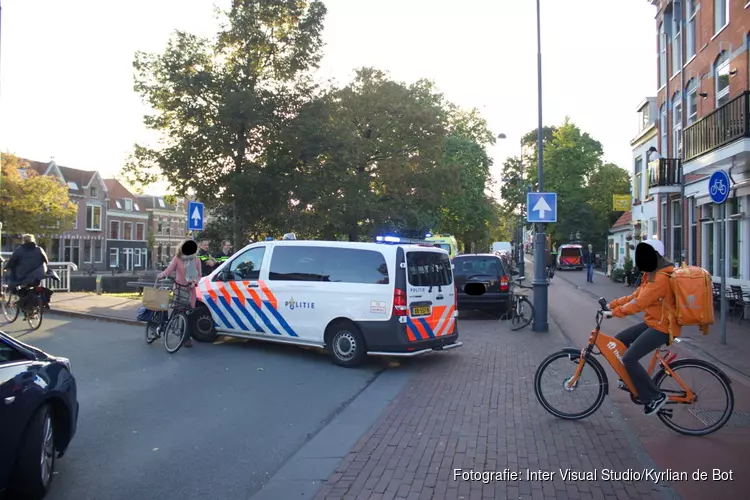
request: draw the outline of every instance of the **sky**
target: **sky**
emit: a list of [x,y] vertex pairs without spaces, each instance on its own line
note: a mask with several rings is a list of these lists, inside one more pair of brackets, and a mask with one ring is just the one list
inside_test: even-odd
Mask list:
[[[104,177],[113,177],[122,167],[135,142],[154,140],[141,123],[145,109],[133,88],[132,62],[135,51],[161,52],[175,29],[212,37],[217,29],[213,5],[226,6],[229,0],[131,0],[125,3],[96,0],[2,0],[0,56],[0,149],[36,161],[49,161],[52,156],[59,165],[101,172]],[[324,56],[318,76],[347,83],[357,67],[370,66],[387,71],[394,79],[409,83],[421,78],[433,80],[447,99],[465,108],[477,107],[494,133],[508,136],[491,149],[496,179],[505,158],[520,155],[520,136],[537,127],[537,82],[536,9],[533,0],[326,0]],[[543,119],[545,125],[560,124],[566,116],[603,144],[605,159],[630,170],[632,161],[630,141],[637,133],[637,104],[656,93],[656,63],[655,8],[646,0],[541,0]]]

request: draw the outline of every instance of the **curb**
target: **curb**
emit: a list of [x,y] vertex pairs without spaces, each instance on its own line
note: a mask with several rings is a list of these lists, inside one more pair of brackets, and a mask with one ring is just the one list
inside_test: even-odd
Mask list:
[[50,309],[48,314],[52,314],[96,321],[101,321],[124,324],[135,326],[142,326],[144,323],[134,320],[130,320],[111,316],[90,314],[88,313],[79,312],[57,309]]

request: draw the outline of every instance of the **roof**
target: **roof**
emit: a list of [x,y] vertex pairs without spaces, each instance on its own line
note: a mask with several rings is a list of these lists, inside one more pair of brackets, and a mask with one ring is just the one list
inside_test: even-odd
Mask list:
[[[104,182],[109,193],[108,209],[113,210],[125,210],[137,213],[141,213],[146,211],[137,202],[136,197],[116,179],[105,179]],[[128,210],[125,200],[131,200],[132,205],[130,205],[131,210]]]
[[136,198],[144,210],[156,210],[179,211],[180,200],[178,200],[177,205],[170,204],[165,200],[164,196],[154,195],[141,195],[136,197]]
[[32,168],[41,175],[46,174],[50,166],[54,164],[57,168],[63,177],[64,182],[68,184],[70,194],[82,196],[85,194],[84,189],[98,172],[94,171],[82,170],[58,165],[52,161],[46,163],[20,158],[19,159],[28,163]]
[[611,229],[613,229],[624,226],[631,225],[632,223],[632,211],[626,211],[620,216]]

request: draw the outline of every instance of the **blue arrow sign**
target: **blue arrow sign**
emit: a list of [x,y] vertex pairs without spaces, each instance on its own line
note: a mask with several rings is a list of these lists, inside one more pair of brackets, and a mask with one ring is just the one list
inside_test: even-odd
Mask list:
[[193,231],[200,231],[204,230],[204,204],[199,202],[194,201],[190,201],[188,205],[188,230]]
[[709,194],[712,201],[717,204],[723,204],[728,199],[730,190],[730,179],[727,173],[722,170],[718,170],[711,175],[708,185],[709,189]]
[[557,193],[549,193],[529,192],[527,195],[527,223],[553,223],[557,222]]

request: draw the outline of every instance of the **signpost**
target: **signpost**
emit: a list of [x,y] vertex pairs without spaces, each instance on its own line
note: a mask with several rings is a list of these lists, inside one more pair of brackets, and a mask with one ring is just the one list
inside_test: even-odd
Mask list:
[[[728,306],[726,298],[726,244],[725,240],[727,219],[726,214],[726,202],[729,196],[730,188],[730,179],[728,174],[722,170],[718,170],[711,175],[708,185],[709,191],[709,196],[716,206],[721,207],[721,217],[719,245],[720,266],[721,312],[721,343],[726,346],[727,310]],[[714,221],[717,217],[714,213]]]
[[544,332],[548,331],[547,315],[548,311],[547,297],[548,277],[546,272],[547,240],[543,229],[545,224],[557,222],[557,194],[544,192],[528,192],[526,201],[527,211],[527,223],[536,224],[538,229],[535,237],[534,258],[534,280],[532,284],[534,291],[534,311],[535,315],[533,328],[534,332]]
[[620,211],[624,212],[631,209],[631,195],[619,195],[615,194],[613,197],[613,211]]
[[[194,233],[197,231],[204,231],[204,204],[196,201],[190,201],[188,205],[187,218],[188,216],[188,229]],[[195,240],[195,234],[193,238]]]
[[544,224],[557,222],[557,193],[527,192],[527,223],[533,223]]

